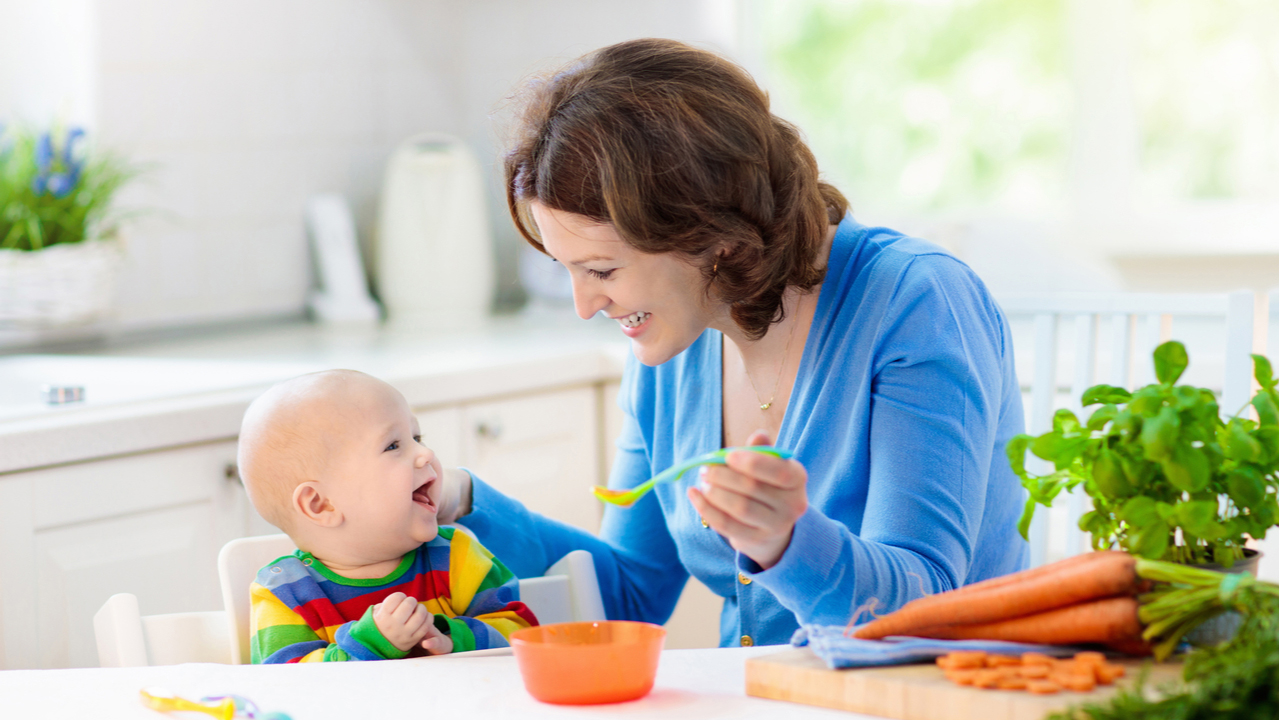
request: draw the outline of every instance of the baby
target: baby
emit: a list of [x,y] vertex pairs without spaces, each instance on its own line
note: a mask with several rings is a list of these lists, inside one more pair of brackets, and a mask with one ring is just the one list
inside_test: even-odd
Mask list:
[[442,469],[434,453],[421,442],[418,423],[403,396],[386,383],[356,371],[336,370],[302,376],[273,386],[250,405],[243,419],[238,452],[239,470],[253,505],[262,516],[288,534],[299,550],[262,568],[251,588],[251,657],[253,663],[276,663],[387,659],[506,646],[510,632],[538,623],[519,597],[515,576],[467,533],[437,526]]

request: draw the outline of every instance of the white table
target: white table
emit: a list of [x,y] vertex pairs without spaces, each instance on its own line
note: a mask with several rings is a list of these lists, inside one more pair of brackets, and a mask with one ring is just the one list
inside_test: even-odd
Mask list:
[[[138,690],[156,686],[193,700],[206,695],[235,694],[251,698],[261,710],[288,712],[294,720],[313,720],[321,718],[405,720],[439,718],[478,720],[489,718],[579,718],[617,716],[671,720],[707,720],[711,718],[839,718],[853,720],[869,716],[745,696],[744,665],[748,657],[782,651],[782,646],[693,650],[671,650],[663,652],[653,692],[638,701],[592,706],[557,706],[536,702],[524,689],[514,658],[507,649],[438,657],[385,662],[258,666],[199,664],[134,668],[0,671],[0,715],[7,718],[72,718],[157,720],[166,716],[141,706]],[[196,719],[205,716],[177,712],[167,717]]]

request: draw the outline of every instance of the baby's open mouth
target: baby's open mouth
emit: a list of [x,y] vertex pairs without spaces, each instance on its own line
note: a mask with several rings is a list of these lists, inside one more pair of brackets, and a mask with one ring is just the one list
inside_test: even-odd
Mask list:
[[434,480],[431,480],[415,490],[412,495],[413,501],[426,507],[433,510],[435,509],[435,505],[428,493],[430,487]]

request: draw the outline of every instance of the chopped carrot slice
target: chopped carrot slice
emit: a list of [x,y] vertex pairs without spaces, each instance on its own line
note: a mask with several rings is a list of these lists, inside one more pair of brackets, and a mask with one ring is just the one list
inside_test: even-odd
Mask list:
[[1027,691],[1038,694],[1053,694],[1059,692],[1061,688],[1058,684],[1047,680],[1029,680],[1027,684]]

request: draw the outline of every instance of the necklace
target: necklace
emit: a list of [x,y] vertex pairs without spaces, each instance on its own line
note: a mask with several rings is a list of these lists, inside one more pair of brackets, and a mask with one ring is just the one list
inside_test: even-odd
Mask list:
[[744,372],[747,376],[759,404],[760,410],[767,411],[772,405],[775,399],[780,385],[780,381],[784,373],[789,357],[789,352],[796,328],[799,323],[798,312],[799,314],[799,304],[798,302],[795,311],[796,315],[793,316],[793,325],[790,331],[784,354],[773,391],[768,401],[761,401],[759,392],[755,385],[754,381],[749,372],[747,372],[744,364]]

